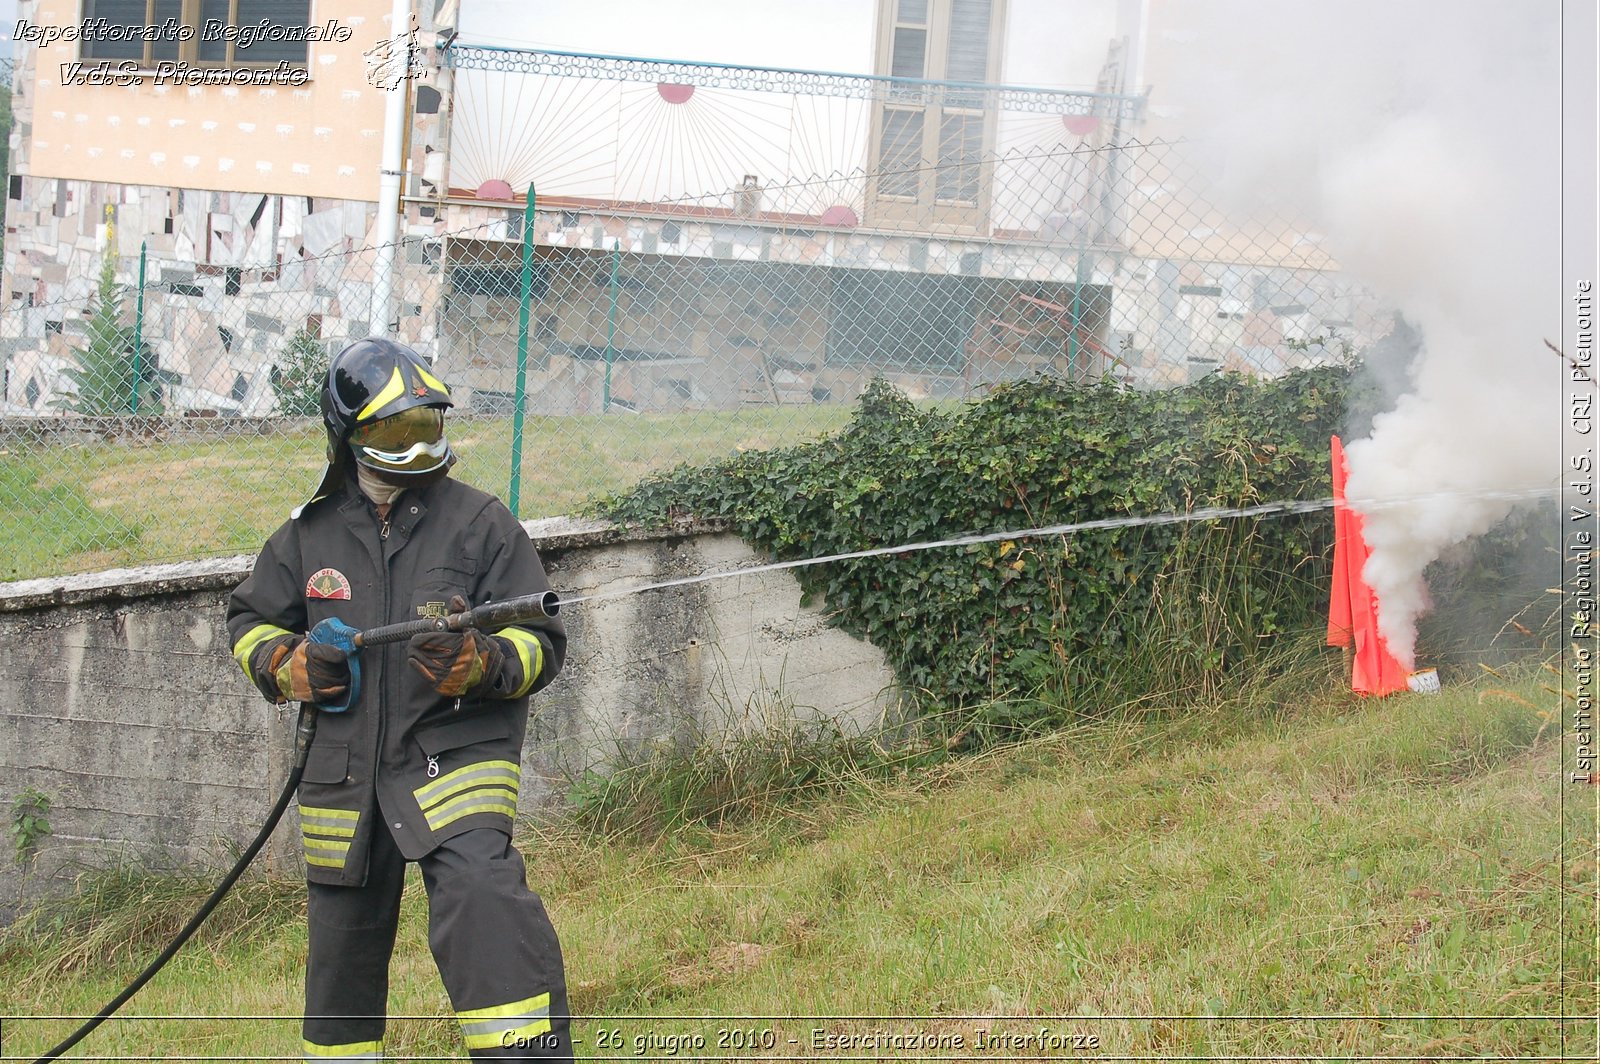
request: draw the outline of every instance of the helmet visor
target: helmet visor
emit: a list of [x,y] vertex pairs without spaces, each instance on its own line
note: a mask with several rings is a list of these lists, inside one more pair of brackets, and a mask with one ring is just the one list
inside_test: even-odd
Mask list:
[[377,471],[401,474],[421,474],[431,472],[447,464],[450,457],[450,447],[444,436],[444,415],[442,409],[435,407],[413,407],[391,416],[357,427],[351,434],[350,443],[355,457],[361,464]]

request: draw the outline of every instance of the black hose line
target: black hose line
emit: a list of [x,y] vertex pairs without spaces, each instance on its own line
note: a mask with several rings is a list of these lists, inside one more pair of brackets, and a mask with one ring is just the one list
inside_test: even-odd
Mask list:
[[296,728],[294,763],[281,793],[258,834],[195,915],[155,960],[150,963],[133,982],[65,1040],[34,1061],[41,1064],[58,1059],[115,1013],[129,1000],[167,963],[198,929],[240,877],[265,844],[281,819],[294,795],[304,770],[310,747],[316,731],[318,711],[314,704],[303,703]]

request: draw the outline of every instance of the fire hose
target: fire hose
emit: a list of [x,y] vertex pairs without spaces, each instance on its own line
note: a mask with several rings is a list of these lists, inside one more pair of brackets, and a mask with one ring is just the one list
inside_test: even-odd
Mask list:
[[[325,708],[329,711],[345,711],[358,699],[360,687],[359,653],[363,648],[406,641],[419,634],[474,629],[491,629],[535,619],[554,617],[560,609],[560,598],[553,590],[488,604],[467,611],[358,631],[334,619],[319,622],[307,636],[310,641],[334,646],[345,653],[352,677],[344,701]],[[63,1041],[33,1062],[39,1064],[58,1059],[113,1015],[161,970],[206,920],[264,846],[285,813],[301,779],[317,729],[318,714],[324,708],[312,703],[302,703],[295,731],[293,763],[286,782],[260,831],[192,918],[163,950],[125,989]]]

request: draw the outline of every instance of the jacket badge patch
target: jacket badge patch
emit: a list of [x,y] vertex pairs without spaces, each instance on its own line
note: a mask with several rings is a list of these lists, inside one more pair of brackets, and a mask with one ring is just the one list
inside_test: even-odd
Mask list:
[[305,596],[309,599],[338,600],[351,600],[351,584],[344,574],[334,568],[323,568],[315,573],[308,579],[305,590]]

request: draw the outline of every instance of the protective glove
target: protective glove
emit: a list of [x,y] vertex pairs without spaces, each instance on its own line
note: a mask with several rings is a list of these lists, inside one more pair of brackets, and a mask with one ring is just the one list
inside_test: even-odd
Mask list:
[[[505,653],[501,639],[470,629],[453,632],[432,632],[413,636],[408,645],[408,662],[441,696],[453,698],[475,696],[491,691],[499,679],[505,662]],[[458,595],[450,599],[449,610],[452,614],[465,612],[468,608],[465,599]]]
[[320,704],[336,702],[347,692],[351,678],[348,661],[343,651],[334,646],[311,642],[301,637],[294,637],[293,645],[275,648],[269,661],[269,667],[278,689],[278,699]]
[[505,656],[498,638],[469,629],[457,632],[436,632],[414,636],[408,646],[408,662],[438,693],[446,697],[476,696],[492,689],[503,668]]

